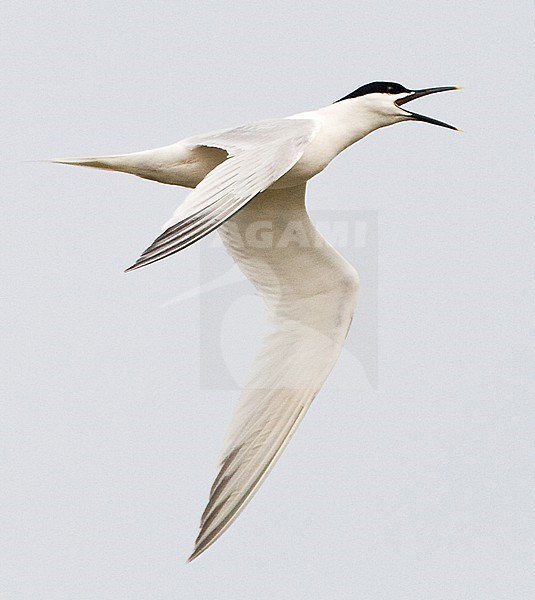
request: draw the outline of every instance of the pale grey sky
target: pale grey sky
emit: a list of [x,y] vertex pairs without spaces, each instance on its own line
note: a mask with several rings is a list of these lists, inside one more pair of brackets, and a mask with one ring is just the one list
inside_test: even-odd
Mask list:
[[[282,2],[96,2],[9,2],[2,7],[0,115],[2,192],[2,369],[0,529],[0,596],[10,600],[327,599],[348,600],[527,600],[535,597],[534,532],[533,223],[532,2]],[[271,476],[232,528],[198,560],[186,566],[237,390],[206,388],[199,376],[208,326],[238,372],[244,372],[263,325],[257,301],[244,298],[239,312],[229,312],[221,331],[197,297],[164,308],[164,303],[200,284],[202,259],[210,240],[143,270],[121,274],[154,238],[185,192],[125,175],[21,161],[58,156],[122,153],[163,145],[195,133],[322,106],[377,78],[398,81],[407,86],[464,85],[466,90],[421,100],[417,110],[465,129],[465,135],[423,124],[405,123],[376,132],[346,152],[309,185],[309,206],[315,211],[378,211],[378,388],[374,391],[350,358],[339,362]],[[252,334],[228,342],[232,328]],[[366,332],[357,308],[355,331]],[[371,273],[368,262],[356,268]]]

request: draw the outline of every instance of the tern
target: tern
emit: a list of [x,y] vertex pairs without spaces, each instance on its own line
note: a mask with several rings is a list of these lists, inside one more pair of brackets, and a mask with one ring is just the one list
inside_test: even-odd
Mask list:
[[[331,104],[320,109],[195,136],[164,147],[129,154],[86,158],[57,159],[52,162],[123,172],[167,184],[193,188],[159,235],[126,272],[154,263],[193,244],[217,228],[230,255],[265,300],[272,326],[254,363],[233,418],[217,477],[213,484],[190,561],[212,545],[233,522],[259,488],[290,439],[337,360],[353,318],[359,286],[358,272],[321,237],[307,215],[305,204],[306,182],[322,171],[342,151],[379,128],[405,121],[420,121],[455,130],[451,125],[407,110],[404,105],[420,97],[460,88],[450,86],[411,90],[395,82],[374,82],[363,86]],[[253,233],[259,223],[269,223],[271,244],[259,243]]]

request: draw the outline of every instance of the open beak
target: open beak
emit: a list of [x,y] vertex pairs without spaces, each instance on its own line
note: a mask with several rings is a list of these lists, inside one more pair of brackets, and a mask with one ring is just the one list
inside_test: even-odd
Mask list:
[[[433,93],[463,89],[455,86],[446,86],[444,87],[436,87],[413,91],[408,95],[395,101],[395,105],[399,107],[411,101]],[[455,130],[460,131],[458,128],[430,117],[411,112],[404,109],[402,109],[410,115],[411,115],[412,119],[433,124]]]

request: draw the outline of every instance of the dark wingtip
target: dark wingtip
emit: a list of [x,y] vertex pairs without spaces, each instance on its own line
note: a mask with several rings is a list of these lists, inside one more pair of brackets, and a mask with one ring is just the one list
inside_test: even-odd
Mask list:
[[137,269],[141,267],[143,265],[141,265],[136,262],[132,265],[124,270],[123,272],[126,273]]
[[123,271],[126,273],[143,267],[158,261],[166,256],[158,257],[146,257],[145,254],[149,251],[145,251],[135,263]]
[[125,273],[141,268],[158,261],[166,257],[166,255],[163,256],[149,257],[148,258],[144,257],[145,252],[133,265],[124,270]]
[[198,557],[203,552],[205,548],[195,548],[192,554],[188,557],[187,562],[188,563],[190,563]]

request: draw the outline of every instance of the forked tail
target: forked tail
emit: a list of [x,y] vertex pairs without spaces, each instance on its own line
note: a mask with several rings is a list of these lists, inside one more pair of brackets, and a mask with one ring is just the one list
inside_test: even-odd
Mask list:
[[45,160],[43,162],[72,165],[92,168],[108,170],[128,172],[132,172],[133,167],[137,165],[139,153],[134,154],[120,155],[92,157],[61,158]]

